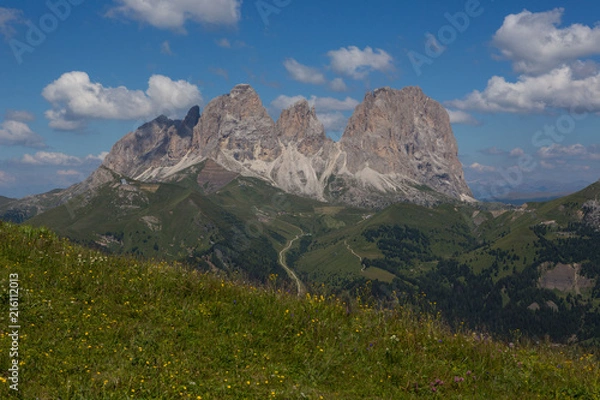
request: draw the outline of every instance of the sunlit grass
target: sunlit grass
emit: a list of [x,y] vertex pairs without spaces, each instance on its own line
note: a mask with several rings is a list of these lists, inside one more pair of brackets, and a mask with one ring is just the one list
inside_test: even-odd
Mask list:
[[[573,348],[499,343],[468,332],[454,334],[435,316],[419,314],[404,306],[385,312],[358,305],[348,306],[338,299],[313,294],[300,299],[276,288],[256,288],[249,284],[230,282],[178,266],[110,257],[70,244],[47,231],[2,224],[0,228],[0,285],[3,295],[0,323],[4,332],[0,337],[0,370],[8,370],[8,274],[19,273],[21,289],[20,310],[20,395],[26,399],[271,399],[388,399],[438,396],[442,398],[572,398],[595,399],[600,397],[599,371],[596,356]],[[0,398],[10,398],[11,394],[5,371],[0,377]]]

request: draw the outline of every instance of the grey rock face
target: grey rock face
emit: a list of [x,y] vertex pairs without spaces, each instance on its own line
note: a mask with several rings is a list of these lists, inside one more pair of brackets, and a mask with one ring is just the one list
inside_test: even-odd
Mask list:
[[184,121],[172,120],[163,115],[150,122],[143,125],[135,131],[128,134],[113,146],[111,151],[102,164],[107,168],[125,176],[135,177],[147,170],[153,168],[173,166],[179,162],[187,153],[191,147],[192,141],[193,129],[198,123],[200,112],[199,106],[194,106],[188,113]]
[[248,85],[237,85],[230,93],[216,98],[207,105],[200,116],[199,107],[194,107],[182,122],[160,117],[126,136],[116,144],[104,163],[105,167],[126,176],[147,181],[161,181],[190,166],[209,159],[229,171],[266,180],[285,191],[326,201],[339,202],[357,206],[381,208],[394,202],[405,201],[427,204],[438,202],[445,196],[470,201],[471,193],[465,181],[448,115],[440,104],[424,95],[420,88],[410,87],[400,90],[384,88],[367,94],[351,118],[340,142],[335,143],[327,137],[314,109],[305,101],[300,101],[282,112],[277,124],[271,119],[256,92]]
[[584,211],[583,223],[596,230],[600,232],[600,202],[596,200],[591,200],[583,204],[583,213]]
[[[367,94],[352,116],[340,142],[345,158],[339,169],[340,174],[352,176],[365,186],[375,186],[390,192],[409,183],[426,186],[451,197],[472,196],[465,181],[462,166],[458,158],[458,149],[447,112],[439,103],[429,98],[418,87],[408,87],[401,90],[387,88],[379,89]],[[379,179],[379,184],[371,185]]]
[[214,99],[206,106],[198,124],[194,129],[193,142],[193,148],[194,152],[204,157],[218,159],[224,152],[240,163],[253,160],[272,161],[279,156],[279,148],[275,130],[275,124],[263,106],[258,94],[248,85],[238,85],[228,94]]
[[313,156],[319,152],[324,146],[326,142],[332,142],[331,139],[327,138],[323,124],[318,120],[314,106],[312,109],[306,100],[302,100],[287,109],[282,111],[281,115],[276,125],[278,137],[284,145],[292,144],[301,153],[307,156]]

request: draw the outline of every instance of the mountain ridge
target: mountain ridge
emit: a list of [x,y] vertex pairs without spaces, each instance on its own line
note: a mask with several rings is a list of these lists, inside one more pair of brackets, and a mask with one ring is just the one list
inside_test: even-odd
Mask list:
[[[365,99],[356,109],[340,141],[336,142],[327,137],[322,123],[318,120],[315,109],[304,99],[283,110],[277,122],[269,116],[257,93],[250,85],[242,84],[234,87],[230,93],[220,96],[209,102],[202,112],[195,106],[185,119],[188,124],[159,117],[127,135],[116,144],[103,162],[103,166],[125,176],[142,181],[161,181],[190,166],[211,159],[229,171],[262,179],[287,192],[329,202],[369,208],[382,208],[395,202],[406,201],[421,204],[431,204],[452,199],[474,201],[458,159],[458,150],[447,112],[439,103],[428,97],[418,87],[408,87],[401,90],[382,88],[366,94]],[[190,139],[188,126],[196,122]],[[424,186],[430,187],[431,191],[420,190]]]

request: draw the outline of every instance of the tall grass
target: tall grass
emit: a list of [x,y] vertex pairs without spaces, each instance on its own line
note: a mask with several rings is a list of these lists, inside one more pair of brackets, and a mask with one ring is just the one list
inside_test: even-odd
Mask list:
[[[453,398],[600,399],[600,375],[596,357],[571,348],[499,343],[467,332],[453,333],[435,316],[414,313],[409,307],[380,312],[361,305],[350,307],[338,299],[309,294],[302,300],[278,288],[274,281],[269,289],[224,280],[179,266],[102,255],[62,240],[47,230],[1,224],[0,229],[0,287],[3,294],[0,327],[0,398],[53,399],[388,399],[427,397]],[[8,336],[8,286],[10,273],[20,274],[20,382],[18,395],[9,389],[8,372],[11,340]]]

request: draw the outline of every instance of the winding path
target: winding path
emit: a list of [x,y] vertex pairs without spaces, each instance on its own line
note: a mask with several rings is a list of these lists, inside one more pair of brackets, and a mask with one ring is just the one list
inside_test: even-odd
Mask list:
[[361,263],[362,268],[361,271],[363,271],[365,270],[365,266],[362,262],[362,257],[355,252],[350,246],[347,242],[347,240],[345,240],[344,243],[347,247],[347,248],[352,254],[358,258]]
[[293,243],[301,237],[305,235],[303,231],[299,228],[302,232],[295,237],[295,238],[290,240],[285,248],[280,251],[279,256],[279,261],[280,265],[284,268],[290,278],[296,282],[298,292],[298,296],[304,295],[305,291],[305,286],[292,269],[288,267],[285,261],[285,253],[292,247]]

